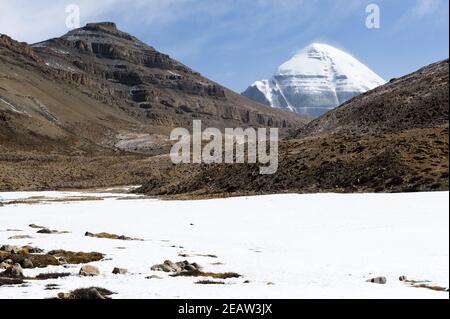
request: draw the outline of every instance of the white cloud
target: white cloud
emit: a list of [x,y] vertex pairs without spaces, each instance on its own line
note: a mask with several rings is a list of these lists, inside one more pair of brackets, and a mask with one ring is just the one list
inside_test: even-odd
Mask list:
[[[31,0],[0,0],[0,33],[5,33],[16,39],[32,43],[61,35],[68,31],[65,22],[67,15],[65,11],[66,6],[73,3],[80,7],[82,24],[93,21],[108,20],[113,20],[129,29],[138,28],[155,28],[163,30],[164,26],[189,19],[193,21],[210,19],[214,27],[210,30],[206,30],[200,37],[205,38],[207,34],[221,29],[246,32],[256,35],[263,30],[268,21],[277,21],[276,28],[269,30],[275,35],[294,25],[311,20],[312,16],[312,10],[321,10],[319,0],[257,0],[251,3],[240,0],[136,0],[132,1],[118,0],[64,0],[60,1],[48,0],[35,1]],[[340,5],[333,9],[336,15],[341,15],[345,12],[338,9],[345,7],[348,12],[359,1],[353,0],[345,0],[345,6],[339,1]],[[238,16],[228,19],[232,12]]]
[[409,27],[411,23],[415,23],[428,17],[432,15],[448,14],[447,10],[444,4],[446,0],[416,0],[413,6],[408,9],[396,22],[393,27],[393,31],[399,31]]
[[41,41],[51,37],[56,37],[68,31],[65,22],[67,15],[65,11],[67,5],[73,3],[80,5],[82,22],[86,18],[94,17],[100,11],[106,9],[116,2],[115,0],[90,1],[86,0],[70,1],[58,1],[44,0],[38,1],[16,0],[0,0],[0,33],[7,34],[18,40],[31,43]]
[[[67,14],[64,9],[70,4],[75,4],[80,7],[81,19],[82,24],[94,21],[117,20],[124,24],[148,26],[153,25],[162,25],[176,21],[187,14],[200,13],[204,14],[208,7],[205,1],[187,0],[136,0],[132,1],[118,0],[65,0],[61,1],[45,0],[36,1],[28,0],[0,0],[0,33],[7,34],[18,40],[31,43],[40,41],[66,33],[68,29],[65,25]],[[212,10],[206,14],[213,14]]]

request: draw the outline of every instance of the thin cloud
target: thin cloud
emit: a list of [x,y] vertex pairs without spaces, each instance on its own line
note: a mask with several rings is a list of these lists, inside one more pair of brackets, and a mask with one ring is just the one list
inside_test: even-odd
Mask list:
[[440,14],[440,12],[448,15],[448,10],[445,6],[445,1],[449,0],[416,0],[415,4],[400,17],[393,27],[393,31],[396,32],[403,30],[407,28],[412,24],[422,20],[432,15]]

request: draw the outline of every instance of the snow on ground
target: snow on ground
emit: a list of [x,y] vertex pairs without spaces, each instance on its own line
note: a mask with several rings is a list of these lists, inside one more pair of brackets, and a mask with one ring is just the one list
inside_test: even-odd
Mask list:
[[[74,276],[53,280],[30,282],[27,286],[0,287],[0,298],[44,298],[81,287],[100,286],[118,293],[112,298],[449,298],[449,293],[413,287],[397,280],[402,275],[415,280],[426,280],[443,287],[449,287],[449,210],[448,192],[433,193],[387,194],[354,194],[280,195],[194,201],[162,201],[150,199],[120,199],[107,196],[101,201],[62,202],[6,205],[0,208],[0,244],[24,245],[29,244],[46,250],[59,249],[78,251],[97,251],[106,254],[106,260],[93,263],[103,272],[99,277],[83,278],[76,275],[80,266],[25,269],[25,275],[31,276],[44,272],[72,272]],[[150,267],[168,259],[174,261],[187,260],[201,264],[206,272],[238,272],[243,278],[227,279],[225,285],[206,285],[194,284],[199,278],[171,277],[164,273],[150,271]],[[85,231],[113,233],[145,239],[145,241],[125,241],[84,237]],[[32,223],[72,233],[45,235],[27,226]],[[23,193],[0,193],[2,199],[21,198],[31,195]],[[365,282],[376,276],[385,276],[388,284],[382,285]],[[111,273],[114,267],[128,268],[130,275],[115,275]],[[10,240],[12,235],[31,235],[33,239]],[[58,290],[43,290],[48,283],[60,285]],[[58,196],[62,193],[40,193],[32,195]],[[164,279],[144,279],[152,275],[158,275]],[[10,232],[6,229],[19,229],[23,231]],[[191,257],[179,257],[180,252]]]

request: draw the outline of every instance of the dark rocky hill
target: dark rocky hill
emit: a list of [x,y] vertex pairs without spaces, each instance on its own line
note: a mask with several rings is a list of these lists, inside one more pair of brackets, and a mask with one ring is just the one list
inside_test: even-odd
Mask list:
[[195,167],[191,165],[175,167],[170,173],[172,177],[165,179],[155,178],[144,185],[139,191],[153,195],[199,196],[283,193],[290,192],[298,193],[333,192],[399,192],[449,190],[448,84],[448,60],[424,68],[416,72],[355,98],[342,106],[313,121],[297,133],[297,137],[280,143],[279,169],[275,175],[259,175],[258,165],[204,165]]
[[449,95],[449,61],[448,59],[423,68],[411,74],[398,79],[393,79],[387,84],[354,98],[332,111],[309,123],[306,127],[299,130],[297,137],[321,133],[358,134],[396,132],[407,129],[420,128],[448,127]]

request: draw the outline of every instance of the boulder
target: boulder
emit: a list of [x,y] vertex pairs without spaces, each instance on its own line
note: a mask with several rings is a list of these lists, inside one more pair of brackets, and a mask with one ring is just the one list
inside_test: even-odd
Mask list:
[[25,254],[39,254],[44,252],[44,250],[36,247],[28,246],[28,245],[20,248],[20,253]]
[[103,288],[93,287],[89,287],[91,288],[85,288],[77,289],[68,293],[60,293],[56,296],[60,299],[89,299],[96,300],[94,299],[100,300],[109,299],[111,298],[107,297],[115,293]]
[[47,228],[42,228],[44,229],[39,229],[41,230],[37,231],[37,233],[42,234],[53,234],[57,233],[57,231],[51,230]]
[[151,267],[152,272],[153,271],[172,272],[180,272],[181,270],[181,269],[178,265],[174,263],[169,260],[167,260],[162,264],[158,264]]
[[114,274],[118,274],[123,275],[127,274],[128,270],[123,268],[119,268],[115,267],[112,272]]
[[90,265],[85,265],[80,268],[79,274],[82,276],[96,276],[100,275],[100,271],[97,267]]
[[20,264],[15,263],[17,264],[11,265],[4,271],[4,272],[0,274],[0,276],[4,277],[13,278],[24,278],[23,270]]
[[26,269],[29,268],[34,268],[34,266],[31,260],[27,258],[25,258],[22,262],[21,264],[22,268]]
[[8,245],[4,245],[0,247],[0,251],[1,251],[13,254],[19,254],[21,252],[21,248],[17,246]]
[[7,269],[10,265],[10,264],[5,262],[1,262],[0,265],[0,269]]
[[372,278],[368,280],[367,281],[367,282],[379,284],[386,284],[387,282],[387,281],[386,277],[381,276],[379,277]]
[[406,282],[408,281],[407,277],[405,276],[400,276],[399,279],[399,281]]
[[157,271],[168,272],[179,273],[184,271],[191,272],[199,271],[202,268],[196,263],[189,263],[188,261],[184,261],[175,263],[169,260],[167,260],[162,264],[158,264],[151,267],[152,272],[153,271]]

